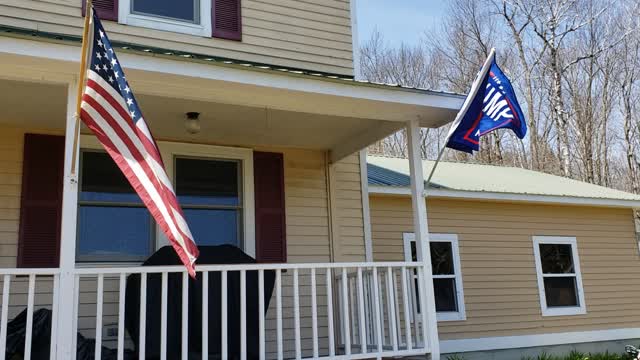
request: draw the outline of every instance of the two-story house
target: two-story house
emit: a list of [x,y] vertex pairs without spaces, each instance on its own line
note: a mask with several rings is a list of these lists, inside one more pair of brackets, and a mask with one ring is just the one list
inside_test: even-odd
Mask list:
[[[106,359],[112,348],[118,358],[209,358],[312,358],[325,357],[362,358],[431,354],[434,359],[439,357],[436,323],[428,262],[375,263],[365,257],[366,211],[366,166],[358,151],[404,127],[415,133],[422,127],[437,127],[452,120],[463,99],[458,95],[354,81],[353,4],[346,0],[96,0],[93,4],[108,33],[160,149],[198,246],[231,244],[257,260],[258,265],[198,265],[198,282],[189,282],[181,266],[139,266],[167,242],[132,189],[93,136],[83,127],[78,149],[73,148],[78,67],[85,6],[81,0],[1,0],[0,5],[0,270],[3,282],[0,336],[0,357],[17,346],[26,358],[75,359],[76,348],[94,338],[96,345],[89,352]],[[199,287],[205,277],[223,294],[218,298],[201,299],[210,315],[197,320],[190,313],[189,287]],[[131,275],[137,276],[138,332],[130,329]],[[25,342],[13,343],[15,317],[22,313]],[[257,323],[234,318],[254,305],[259,307]],[[43,335],[39,316],[51,316],[50,336]],[[425,213],[420,189],[416,187],[417,214]],[[426,217],[420,215],[415,232],[426,234]],[[226,286],[232,282],[259,284],[258,289]],[[71,161],[78,151],[78,171],[72,174]],[[407,287],[407,277],[416,277],[420,287]],[[410,309],[428,309],[409,319]],[[154,318],[163,331],[150,330]],[[178,307],[173,298],[185,300]]]
[[[155,139],[197,244],[203,249],[195,280],[190,280],[184,267],[172,263],[173,251],[137,195],[90,131],[82,127],[79,144],[73,147],[82,28],[86,11],[83,0],[0,0],[0,359],[241,359],[328,358],[351,359],[417,357],[439,359],[458,352],[468,359],[513,359],[548,351],[620,349],[628,339],[639,339],[640,266],[633,208],[640,208],[640,197],[536,172],[465,164],[442,163],[425,195],[424,173],[432,164],[420,160],[420,127],[440,127],[453,120],[464,99],[460,95],[354,80],[354,67],[357,62],[355,0],[93,0]],[[367,156],[363,148],[401,129],[405,129],[409,160]]]

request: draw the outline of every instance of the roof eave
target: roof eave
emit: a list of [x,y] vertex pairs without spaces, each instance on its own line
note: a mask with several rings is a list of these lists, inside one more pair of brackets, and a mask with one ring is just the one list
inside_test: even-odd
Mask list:
[[[425,191],[425,197],[438,198],[465,199],[498,201],[511,202],[525,202],[547,204],[571,205],[578,206],[610,207],[623,208],[640,208],[640,200],[612,199],[569,196],[505,193],[481,191],[467,191],[447,189],[429,189]],[[411,190],[407,187],[381,186],[369,185],[369,194],[374,195],[401,196],[411,196]]]

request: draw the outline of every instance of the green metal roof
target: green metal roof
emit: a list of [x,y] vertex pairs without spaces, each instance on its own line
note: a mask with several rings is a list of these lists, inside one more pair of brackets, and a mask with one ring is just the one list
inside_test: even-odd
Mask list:
[[[630,193],[554,175],[520,168],[455,162],[442,161],[438,166],[434,175],[431,186],[433,188],[471,192],[481,192],[526,195],[535,195],[580,198],[621,200],[626,201],[640,201],[640,195]],[[369,184],[374,186],[409,187],[409,163],[407,159],[378,156],[367,156]],[[425,179],[435,162],[424,160],[423,165]]]

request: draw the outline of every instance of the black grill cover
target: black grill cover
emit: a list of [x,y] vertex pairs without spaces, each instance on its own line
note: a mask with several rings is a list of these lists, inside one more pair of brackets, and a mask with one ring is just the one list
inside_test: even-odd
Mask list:
[[[168,279],[167,320],[167,359],[179,359],[181,352],[182,306],[182,274],[169,274]],[[146,329],[146,359],[155,359],[160,357],[161,291],[161,274],[149,274],[147,278]],[[228,354],[230,359],[240,358],[240,272],[227,272],[227,322]],[[202,350],[202,274],[198,272],[196,280],[189,278],[189,327],[189,359],[201,359]],[[208,310],[209,324],[208,337],[209,359],[220,358],[221,348],[221,277],[219,272],[209,272],[209,306]],[[259,357],[258,276],[258,271],[246,271],[246,288],[247,302],[246,307],[247,357],[251,359]],[[133,274],[127,277],[126,294],[125,325],[137,350],[139,346],[140,274]],[[223,245],[221,246],[199,246],[200,254],[196,264],[249,264],[257,261],[234,246]],[[182,265],[172,246],[165,246],[156,252],[144,262],[143,266]],[[265,270],[264,274],[265,296],[265,313],[268,308],[275,281],[275,271]]]

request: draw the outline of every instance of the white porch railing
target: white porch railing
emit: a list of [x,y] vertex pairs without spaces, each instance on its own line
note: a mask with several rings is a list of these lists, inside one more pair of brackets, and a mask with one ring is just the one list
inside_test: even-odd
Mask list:
[[[8,323],[26,308],[24,359],[32,358],[33,311],[43,307],[52,309],[50,359],[54,359],[58,341],[73,341],[71,348],[76,349],[77,333],[95,339],[94,356],[101,360],[104,351],[115,352],[118,359],[133,358],[147,359],[151,350],[145,347],[149,340],[160,343],[160,359],[167,359],[167,345],[179,343],[179,358],[186,359],[214,356],[227,359],[237,355],[240,359],[329,358],[359,359],[429,354],[429,347],[425,346],[426,322],[424,310],[419,314],[416,299],[424,299],[424,286],[414,284],[424,284],[422,263],[329,263],[325,264],[282,264],[214,265],[198,266],[198,282],[191,282],[183,267],[81,268],[74,270],[75,288],[72,294],[59,293],[59,269],[0,269],[2,284],[2,304],[0,317],[0,360],[5,358]],[[139,307],[138,334],[130,334],[126,331],[125,316],[128,300],[127,291],[136,290],[134,308]],[[256,301],[250,294],[257,294],[258,317],[257,350],[248,340],[257,329],[248,329],[247,314]],[[190,307],[195,300],[188,286],[202,286],[196,302],[201,302],[202,320],[190,325]],[[73,319],[57,319],[57,306],[73,306]],[[57,321],[73,321],[73,334],[57,334]],[[267,309],[264,295],[270,286],[265,280],[274,274],[275,278],[271,300]],[[231,283],[239,283],[239,304],[228,302],[229,296],[234,288]],[[161,304],[159,314],[150,314],[146,307],[154,302]],[[211,299],[210,284],[219,285],[220,295],[218,299]],[[167,315],[179,312],[179,330],[170,330],[175,323]],[[160,322],[159,333],[148,331],[147,325],[151,321]],[[222,329],[239,328],[238,344],[231,341],[234,334]],[[148,293],[152,283],[160,289],[159,299]],[[220,330],[220,341],[210,342],[210,332]],[[213,311],[220,313],[219,324],[209,323]],[[172,299],[181,299],[181,306],[171,308]],[[190,338],[196,326],[200,339]],[[139,281],[126,280],[133,274],[139,275]],[[247,288],[257,279],[258,289]],[[239,319],[230,316],[239,308]],[[194,346],[194,341],[202,342]]]

